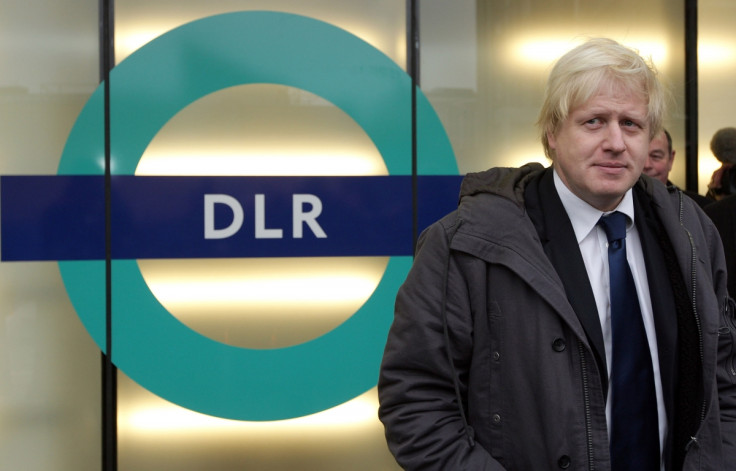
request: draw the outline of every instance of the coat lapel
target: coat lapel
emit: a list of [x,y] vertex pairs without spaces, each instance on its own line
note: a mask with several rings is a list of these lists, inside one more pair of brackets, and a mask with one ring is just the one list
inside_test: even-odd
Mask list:
[[607,390],[607,372],[604,341],[596,304],[579,247],[570,221],[554,186],[553,172],[550,168],[545,170],[537,181],[528,185],[525,194],[525,205],[538,233],[546,254],[564,285],[567,297],[577,316],[592,346],[601,377],[603,391]]

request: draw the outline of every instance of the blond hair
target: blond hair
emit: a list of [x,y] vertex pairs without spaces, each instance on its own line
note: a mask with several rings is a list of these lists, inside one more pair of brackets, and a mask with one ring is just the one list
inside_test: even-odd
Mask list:
[[657,77],[657,72],[653,64],[641,57],[637,51],[608,38],[593,38],[576,47],[558,59],[548,78],[543,103],[537,123],[541,131],[541,138],[547,158],[554,159],[547,138],[549,133],[555,133],[560,125],[568,116],[572,109],[588,101],[604,87],[640,94],[647,102],[648,110],[647,117],[650,139],[654,137],[662,128],[666,107],[665,90]]

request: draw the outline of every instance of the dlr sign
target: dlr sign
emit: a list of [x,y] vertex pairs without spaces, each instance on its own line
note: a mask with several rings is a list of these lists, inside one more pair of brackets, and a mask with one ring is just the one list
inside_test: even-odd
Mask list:
[[[230,195],[222,194],[204,194],[204,239],[224,239],[232,236],[240,230],[244,221],[244,210],[239,201]],[[317,220],[322,211],[322,202],[317,196],[309,194],[292,194],[292,238],[298,239],[303,237],[303,231],[305,224],[317,238],[326,238],[327,236]],[[256,239],[282,239],[285,231],[281,228],[266,228],[266,206],[264,194],[256,194],[254,200],[254,227]],[[227,227],[215,228],[215,205],[226,205],[232,211],[233,219]]]

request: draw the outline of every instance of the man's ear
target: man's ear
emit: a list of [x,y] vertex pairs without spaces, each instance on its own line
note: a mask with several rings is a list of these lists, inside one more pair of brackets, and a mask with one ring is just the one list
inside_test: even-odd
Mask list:
[[676,151],[674,150],[673,150],[670,155],[670,158],[668,162],[668,171],[671,171],[674,163],[675,155]]

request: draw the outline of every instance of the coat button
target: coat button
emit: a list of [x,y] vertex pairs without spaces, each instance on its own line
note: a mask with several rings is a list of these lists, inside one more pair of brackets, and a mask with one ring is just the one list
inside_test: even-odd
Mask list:
[[566,345],[565,341],[561,338],[558,338],[554,340],[552,344],[553,350],[557,352],[561,352],[565,350],[566,349]]
[[569,456],[565,455],[562,455],[558,460],[558,464],[559,468],[564,469],[565,469],[569,468],[571,464],[571,460]]
[[493,352],[492,356],[494,361],[498,361],[500,358],[500,353],[496,351],[497,352]]
[[500,423],[501,419],[501,416],[498,414],[494,414],[492,418],[493,422],[496,423]]

